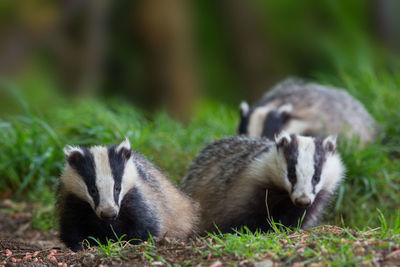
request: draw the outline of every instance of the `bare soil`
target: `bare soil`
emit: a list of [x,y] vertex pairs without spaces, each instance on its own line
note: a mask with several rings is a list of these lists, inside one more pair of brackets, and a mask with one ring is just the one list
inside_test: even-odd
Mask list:
[[[33,216],[31,212],[35,207],[29,204],[17,204],[10,201],[1,201],[0,206],[0,266],[105,266],[164,266],[168,263],[172,265],[201,266],[211,266],[215,267],[228,265],[253,266],[256,262],[263,264],[258,266],[279,266],[283,263],[273,259],[267,252],[264,257],[256,260],[251,260],[239,258],[232,254],[227,254],[216,258],[213,254],[209,253],[210,248],[200,239],[193,239],[185,242],[171,241],[166,239],[156,240],[155,244],[127,245],[124,249],[124,253],[111,258],[107,257],[96,248],[75,253],[66,248],[57,238],[57,230],[43,231],[32,229],[31,223]],[[356,243],[350,240],[343,239],[343,243],[353,242],[354,248],[360,255],[368,255],[373,248],[374,259],[366,261],[366,266],[400,266],[400,247],[387,247],[387,241],[379,241],[371,239],[368,244]],[[302,246],[316,246],[305,241],[309,235],[310,231],[299,231],[291,234],[287,237],[299,244],[295,258],[291,261],[295,267],[305,266],[300,263],[303,259],[301,255]],[[312,234],[321,234],[329,232],[339,236],[344,234],[344,229],[333,226],[322,226],[312,230]],[[323,266],[323,263],[319,264],[314,263],[313,266]],[[281,240],[284,245],[286,240]],[[354,231],[354,237],[358,232]],[[214,242],[210,238],[208,242]]]

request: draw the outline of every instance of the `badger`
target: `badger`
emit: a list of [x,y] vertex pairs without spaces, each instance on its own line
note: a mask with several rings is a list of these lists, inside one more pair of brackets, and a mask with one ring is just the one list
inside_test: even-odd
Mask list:
[[91,245],[95,245],[90,236],[103,242],[109,239],[115,239],[125,235],[125,239],[134,242],[142,240],[147,240],[150,235],[159,237],[186,238],[196,230],[198,205],[175,187],[157,167],[150,162],[141,154],[131,148],[130,141],[127,139],[117,146],[109,146],[79,147],[69,146],[65,147],[64,152],[67,161],[59,183],[57,201],[60,239],[71,249],[75,251],[82,249],[82,241],[87,240]]
[[200,209],[201,217],[199,227],[200,232],[211,232],[217,229],[223,233],[228,233],[245,226],[252,231],[267,231],[271,229],[271,222],[278,222],[287,227],[298,227],[306,228],[317,224],[327,204],[329,204],[337,188],[344,176],[345,168],[339,155],[336,151],[336,137],[319,138],[302,136],[283,132],[272,141],[265,138],[254,138],[243,136],[230,137],[212,143],[202,150],[190,166],[182,182],[183,191],[200,203]]
[[373,141],[376,137],[378,128],[375,121],[361,103],[347,93],[346,91],[339,89],[314,83],[307,83],[298,79],[287,79],[276,85],[271,91],[267,92],[259,103],[252,107],[243,101],[240,106],[240,120],[237,133],[254,137],[259,137],[261,136],[273,139],[274,135],[278,134],[283,130],[289,133],[311,136],[320,136],[344,134],[347,138],[359,138],[360,145]]

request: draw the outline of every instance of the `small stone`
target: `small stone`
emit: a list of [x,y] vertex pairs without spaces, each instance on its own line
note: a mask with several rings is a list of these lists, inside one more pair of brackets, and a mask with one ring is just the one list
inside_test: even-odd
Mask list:
[[219,261],[218,261],[214,262],[214,263],[209,266],[211,267],[218,267],[222,266],[222,263]]
[[16,263],[20,262],[22,260],[17,258],[12,257],[11,260],[11,262]]
[[6,257],[10,257],[12,255],[12,251],[8,249],[6,249]]
[[246,259],[247,260],[242,260],[239,264],[239,266],[246,266],[244,265],[250,261]]
[[56,257],[52,256],[48,259],[52,262],[56,262],[57,261]]
[[387,255],[386,258],[395,258],[399,257],[400,259],[400,249],[396,250]]
[[293,264],[292,267],[304,267],[304,264],[300,263],[301,262],[297,262]]
[[356,255],[360,255],[364,254],[365,250],[363,247],[357,247],[354,252],[355,252]]
[[254,263],[254,267],[273,267],[274,264],[273,261],[269,260],[265,260],[258,262]]

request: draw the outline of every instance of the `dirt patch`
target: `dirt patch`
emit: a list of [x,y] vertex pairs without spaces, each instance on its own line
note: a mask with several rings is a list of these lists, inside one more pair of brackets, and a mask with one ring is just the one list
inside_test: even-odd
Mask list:
[[[183,265],[187,266],[192,265],[211,266],[215,267],[228,265],[253,266],[257,262],[262,262],[261,266],[273,266],[290,265],[299,267],[304,266],[301,262],[308,259],[303,253],[307,247],[317,250],[321,257],[328,258],[331,252],[322,248],[318,248],[312,236],[332,235],[340,239],[336,246],[351,245],[355,255],[362,257],[372,254],[372,258],[367,258],[360,264],[382,266],[400,266],[400,244],[395,244],[390,240],[377,240],[373,238],[368,239],[368,233],[363,233],[363,239],[360,233],[354,230],[346,230],[339,227],[326,225],[309,230],[290,233],[280,242],[285,251],[292,251],[292,255],[276,256],[273,251],[265,251],[265,254],[257,259],[249,259],[238,257],[233,254],[214,252],[212,246],[220,245],[219,241],[210,238],[205,239],[195,238],[185,242],[162,239],[149,243],[145,242],[139,245],[133,245],[126,243],[121,243],[114,249],[108,251],[108,256],[101,252],[101,249],[95,248],[75,253],[66,248],[58,239],[56,230],[40,231],[32,228],[31,223],[33,218],[32,211],[36,208],[29,204],[17,204],[5,201],[0,203],[0,266],[109,266],[113,265],[124,266],[148,266]],[[323,266],[325,263],[313,263],[313,266]],[[353,237],[348,238],[349,234]]]
[[[75,253],[67,249],[42,249],[22,243],[6,240],[0,240],[0,265],[17,264],[21,266],[86,266],[110,266],[114,265],[121,266],[164,266],[168,264],[187,265],[199,265],[208,266],[217,263],[213,266],[220,266],[219,263],[240,262],[232,255],[226,255],[215,259],[211,254],[207,255],[203,253],[208,248],[199,240],[193,240],[186,242],[176,242],[156,241],[151,245],[147,244],[139,245],[130,245],[125,248],[120,255],[109,258],[105,255],[95,248]],[[254,261],[246,261],[242,261],[242,266],[251,266]]]

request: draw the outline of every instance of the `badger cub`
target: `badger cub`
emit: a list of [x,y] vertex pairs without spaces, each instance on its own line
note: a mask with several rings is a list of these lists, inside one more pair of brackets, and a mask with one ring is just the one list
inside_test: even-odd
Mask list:
[[375,121],[361,103],[343,90],[313,83],[306,83],[297,79],[287,79],[274,87],[271,91],[267,92],[259,103],[251,107],[246,102],[242,102],[240,106],[240,122],[238,128],[238,133],[250,136],[257,137],[263,136],[271,139],[282,131],[295,134],[314,136],[322,136],[344,134],[347,138],[359,137],[361,145],[375,139],[377,132],[377,126]]
[[58,195],[58,205],[60,232],[60,239],[70,248],[75,251],[82,249],[82,241],[91,236],[100,239],[103,243],[107,238],[115,240],[115,234],[119,237],[125,234],[127,240],[146,240],[150,235],[160,237],[165,235],[174,238],[185,238],[194,231],[197,218],[197,205],[173,185],[159,169],[147,160],[144,156],[132,149],[129,141],[125,140],[121,145],[106,147],[102,146],[86,147],[77,147],[67,146],[64,151],[67,162],[60,180]]
[[221,232],[230,232],[235,228],[246,226],[252,231],[259,230],[266,231],[270,229],[268,218],[289,227],[297,226],[304,213],[306,214],[302,223],[303,228],[316,224],[325,207],[329,202],[343,177],[345,169],[336,150],[335,138],[329,137],[324,139],[283,133],[272,142],[267,139],[253,138],[242,136],[223,139],[208,146],[201,152],[191,165],[183,181],[183,190],[200,203],[201,213],[200,232],[215,230],[214,222]]

